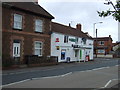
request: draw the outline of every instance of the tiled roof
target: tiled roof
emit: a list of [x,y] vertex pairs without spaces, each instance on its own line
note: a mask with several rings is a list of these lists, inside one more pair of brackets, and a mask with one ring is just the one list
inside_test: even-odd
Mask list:
[[50,14],[38,4],[34,2],[4,2],[3,5],[7,5],[11,7],[12,8],[16,8],[26,11],[32,12],[32,13],[40,15],[47,18],[54,19],[54,17]]
[[[108,41],[109,39],[113,40],[112,39],[111,37],[98,37],[97,40],[100,41],[98,40],[104,41]],[[96,40],[96,38],[92,38],[95,40]]]
[[71,26],[66,26],[58,23],[52,22],[52,32],[62,33],[63,34],[70,35],[78,37],[91,39],[93,38],[90,36],[89,36],[81,31],[75,28],[69,27]]

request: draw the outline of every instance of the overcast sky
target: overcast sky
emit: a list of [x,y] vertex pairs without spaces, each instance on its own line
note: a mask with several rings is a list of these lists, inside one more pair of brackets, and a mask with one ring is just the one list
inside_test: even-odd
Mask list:
[[[77,23],[83,24],[82,25],[82,31],[84,32],[88,32],[91,36],[95,35],[95,32],[93,32],[93,23],[102,22],[104,23],[100,24],[96,24],[95,26],[98,30],[98,37],[108,37],[110,34],[114,42],[118,41],[118,22],[114,20],[112,16],[111,16],[104,18],[99,17],[97,11],[107,10],[109,9],[114,10],[112,6],[110,5],[106,5],[103,3],[107,1],[103,0],[73,0],[75,1],[69,0],[38,0],[39,4],[51,14],[56,18],[52,20],[52,21],[66,25],[70,25],[68,24],[71,23],[71,26],[75,28]],[[112,0],[113,2],[116,0]]]

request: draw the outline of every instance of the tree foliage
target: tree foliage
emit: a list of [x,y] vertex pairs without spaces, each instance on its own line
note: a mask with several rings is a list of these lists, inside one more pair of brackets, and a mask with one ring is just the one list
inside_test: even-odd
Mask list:
[[113,11],[110,10],[110,9],[106,11],[100,11],[102,12],[97,11],[100,17],[106,17],[111,15],[111,17],[112,15],[115,20],[120,22],[120,1],[117,1],[115,7],[114,5],[114,9],[117,9]]

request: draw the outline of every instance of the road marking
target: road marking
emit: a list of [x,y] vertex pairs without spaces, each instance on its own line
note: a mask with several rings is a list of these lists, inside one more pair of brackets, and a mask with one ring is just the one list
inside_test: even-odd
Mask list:
[[3,87],[12,85],[24,82],[31,80],[32,79],[28,79],[24,80],[17,82],[12,83],[4,85],[1,85],[0,87]]
[[4,85],[1,85],[0,87],[3,87],[12,85],[24,82],[31,80],[43,79],[52,78],[62,77],[66,76],[70,74],[72,74],[72,72],[70,72],[62,75],[54,76],[46,77],[34,78],[24,80],[17,82],[12,83]]
[[105,88],[113,81],[111,80],[110,79],[104,87]]
[[102,68],[97,68],[91,70],[98,70],[107,68],[111,68],[109,67],[100,67]]
[[104,87],[100,87],[103,88],[107,88],[107,86],[113,81],[118,80],[120,79],[112,79],[110,80],[106,83]]
[[63,75],[59,75],[62,77],[72,74],[72,72],[70,72]]

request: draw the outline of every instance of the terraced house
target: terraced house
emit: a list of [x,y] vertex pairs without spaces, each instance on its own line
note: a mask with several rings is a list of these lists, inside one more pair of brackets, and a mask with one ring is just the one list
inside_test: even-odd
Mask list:
[[13,58],[17,61],[20,61],[21,63],[25,63],[24,58],[27,55],[31,55],[46,56],[50,56],[50,33],[50,27],[51,21],[54,17],[50,14],[48,12],[35,2],[5,2],[3,3],[2,4],[2,50],[3,60],[10,60],[8,59]]
[[84,33],[82,30],[82,26],[81,24],[77,24],[75,29],[70,26],[63,25],[58,23],[52,22],[52,27],[51,31],[52,29],[51,40],[51,56],[58,56],[58,62],[66,62],[70,61],[68,62],[79,61],[85,61],[87,56],[88,59],[89,57],[89,60],[93,60],[93,41],[92,37],[87,34],[89,33]]

